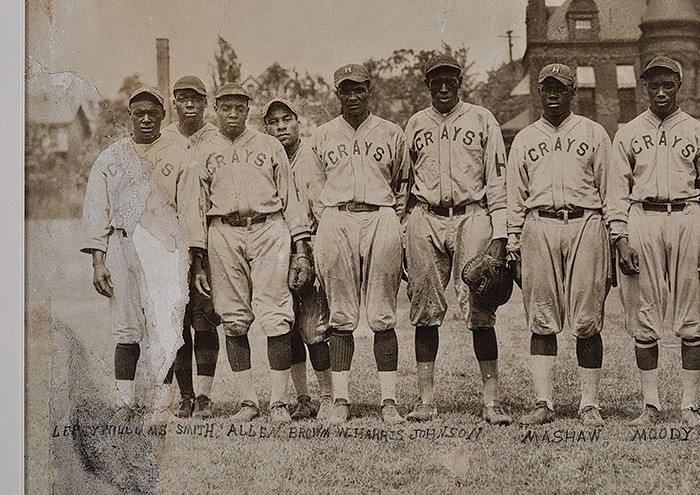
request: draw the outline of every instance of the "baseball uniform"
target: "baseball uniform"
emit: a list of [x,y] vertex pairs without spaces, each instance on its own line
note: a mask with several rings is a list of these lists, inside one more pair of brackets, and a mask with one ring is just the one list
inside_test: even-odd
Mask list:
[[109,299],[113,314],[114,330],[119,344],[135,344],[142,340],[145,330],[149,335],[149,367],[159,381],[163,381],[178,348],[182,343],[180,330],[187,297],[187,248],[176,217],[177,194],[184,169],[189,166],[171,143],[159,138],[151,144],[136,144],[128,137],[113,144],[98,157],[91,170],[87,185],[83,218],[85,240],[80,251],[87,252],[98,250],[107,253],[107,262],[114,286],[114,295]]
[[370,114],[355,131],[342,115],[319,127],[312,136],[313,163],[308,164],[307,181],[315,212],[320,218],[315,244],[315,260],[318,274],[327,296],[330,310],[330,326],[341,331],[352,331],[359,325],[360,293],[366,302],[368,324],[374,332],[395,328],[397,296],[401,275],[401,247],[399,218],[405,207],[406,194],[401,192],[402,178],[406,174],[409,162],[408,151],[401,129],[392,123]]
[[627,234],[630,246],[639,253],[639,275],[620,277],[621,294],[625,309],[625,325],[631,335],[641,341],[659,340],[664,334],[664,322],[667,315],[670,319],[672,332],[684,339],[700,338],[700,287],[697,274],[700,251],[700,183],[700,123],[679,109],[662,121],[649,109],[621,128],[615,136],[609,183],[609,198],[608,207],[612,238]]
[[198,201],[188,201],[186,217],[193,247],[208,248],[214,306],[221,319],[226,334],[233,336],[246,334],[255,317],[268,337],[287,333],[293,323],[292,298],[287,285],[291,241],[308,237],[307,213],[289,180],[289,162],[283,147],[276,139],[247,127],[233,142],[220,133],[205,146],[197,156],[195,180],[189,180],[190,188],[200,188]]
[[448,114],[441,114],[432,106],[419,112],[410,118],[405,130],[413,162],[412,173],[414,182],[411,192],[419,202],[409,215],[406,230],[406,249],[411,305],[410,314],[411,324],[418,326],[438,326],[442,324],[447,308],[444,291],[452,275],[461,310],[470,328],[491,327],[495,324],[495,308],[480,307],[470,303],[470,293],[459,274],[468,260],[486,250],[492,238],[506,238],[505,210],[506,197],[505,149],[499,126],[492,114],[485,108],[460,101]]
[[508,160],[508,233],[520,236],[522,263],[522,289],[528,327],[532,332],[543,335],[556,334],[568,327],[577,338],[588,338],[600,332],[603,326],[604,304],[609,288],[609,244],[604,222],[603,207],[606,189],[606,176],[611,147],[609,137],[602,126],[582,116],[571,114],[556,128],[544,117],[525,128],[515,137]]

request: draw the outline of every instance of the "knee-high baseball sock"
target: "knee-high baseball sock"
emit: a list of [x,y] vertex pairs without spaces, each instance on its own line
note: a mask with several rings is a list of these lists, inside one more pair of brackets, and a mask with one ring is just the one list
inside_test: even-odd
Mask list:
[[549,409],[554,410],[553,403],[553,370],[556,359],[557,351],[557,340],[556,335],[540,335],[532,333],[530,351],[531,355],[530,362],[536,401],[545,401]]
[[381,396],[381,405],[390,400],[396,404],[396,380],[398,360],[398,344],[396,334],[394,328],[380,332],[374,332],[374,352],[378,373]]
[[304,395],[309,395],[307,380],[307,376],[306,363],[304,362],[292,364],[290,369],[290,373],[296,396],[297,397]]
[[349,373],[354,352],[354,338],[352,332],[342,332],[334,331],[331,335],[329,343],[332,374],[332,381],[333,395],[335,400],[343,400],[349,403]]
[[120,404],[125,406],[131,408],[135,407],[136,403],[135,398],[135,380],[121,380],[117,379],[115,384],[119,395]]
[[579,370],[581,397],[579,412],[588,405],[592,406],[599,407],[599,387],[603,355],[603,345],[600,333],[586,339],[578,338],[576,345],[576,353],[579,366]]
[[434,376],[435,362],[439,346],[439,335],[438,326],[416,326],[415,333],[415,350],[418,386],[421,401],[426,404],[433,404],[435,400],[434,397]]
[[156,385],[153,396],[154,397],[153,406],[154,411],[158,412],[167,410],[170,404],[172,388],[171,384],[164,384]]
[[192,398],[195,396],[193,387],[192,368],[192,352],[191,341],[189,345],[185,344],[178,349],[173,367],[175,376],[180,390],[180,394],[183,399],[188,398]]
[[692,405],[698,407],[698,387],[700,383],[700,339],[682,340],[682,377],[683,393],[681,406],[682,410]]
[[135,407],[135,382],[134,382],[138,360],[140,355],[140,347],[138,343],[130,344],[117,344],[115,348],[114,359],[114,363],[116,386],[121,403],[128,407]]
[[270,369],[270,385],[271,390],[270,401],[270,406],[280,403],[286,403],[286,393],[287,387],[290,377],[290,369],[284,370],[276,370]]
[[242,336],[226,336],[226,349],[229,362],[233,375],[234,382],[238,390],[239,398],[241,402],[246,400],[252,402],[257,406],[259,403],[253,381],[250,357],[250,347],[247,334]]
[[498,399],[498,350],[496,334],[494,327],[471,328],[473,341],[474,350],[480,369],[483,386],[483,402],[486,407],[493,406]]
[[332,397],[332,379],[331,372],[330,351],[328,342],[320,342],[308,346],[309,352],[309,357],[319,385],[319,397]]
[[277,403],[286,403],[285,397],[288,383],[290,378],[291,357],[291,335],[288,331],[286,334],[267,338],[267,343],[268,359],[270,367],[271,396],[270,401],[271,406]]
[[197,375],[212,377],[214,376],[218,359],[219,349],[218,333],[214,330],[210,331],[195,331],[194,344],[194,352],[197,370]]
[[635,356],[640,375],[640,381],[644,403],[653,406],[659,410],[661,409],[658,391],[658,363],[659,351],[657,341],[645,341],[635,340]]

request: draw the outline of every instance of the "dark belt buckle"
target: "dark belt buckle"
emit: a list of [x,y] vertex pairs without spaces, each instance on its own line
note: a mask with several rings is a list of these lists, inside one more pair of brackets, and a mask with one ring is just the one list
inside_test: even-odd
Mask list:
[[568,223],[569,217],[569,210],[565,209],[561,209],[563,210],[559,210],[556,212],[556,216],[560,221],[561,219],[564,223]]

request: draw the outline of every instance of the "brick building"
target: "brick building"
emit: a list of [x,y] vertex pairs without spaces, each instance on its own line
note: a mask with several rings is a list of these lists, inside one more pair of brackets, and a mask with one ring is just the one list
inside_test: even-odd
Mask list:
[[683,109],[695,117],[700,117],[700,0],[568,0],[556,7],[547,6],[544,0],[529,0],[526,13],[527,31],[527,46],[523,61],[525,77],[513,90],[513,94],[529,95],[531,103],[524,112],[503,125],[504,135],[511,138],[520,129],[539,118],[541,111],[537,90],[537,76],[541,68],[548,63],[559,62],[570,66],[576,71],[579,89],[572,110],[602,124],[612,137],[619,125],[628,121],[646,108],[648,104],[643,86],[638,76],[645,65],[656,55],[667,55],[679,61],[683,67],[684,75],[680,101]]

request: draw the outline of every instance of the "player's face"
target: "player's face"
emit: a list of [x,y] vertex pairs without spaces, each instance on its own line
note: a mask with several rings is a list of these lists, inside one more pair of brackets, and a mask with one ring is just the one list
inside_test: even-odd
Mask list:
[[273,106],[272,110],[269,111],[265,120],[265,128],[267,133],[277,138],[281,143],[285,147],[296,143],[299,137],[299,123],[293,112],[292,112],[285,106]]
[[215,107],[219,121],[219,125],[221,132],[232,140],[244,132],[245,128],[245,123],[249,112],[248,99],[242,96],[224,96],[218,99]]
[[161,122],[165,116],[165,112],[162,106],[158,103],[154,101],[145,99],[135,101],[130,104],[128,113],[131,121],[134,141],[139,144],[149,144],[155,141],[159,137],[160,133]]
[[539,85],[538,90],[545,118],[549,120],[555,120],[567,116],[570,112],[571,102],[576,90],[571,86],[566,85],[553,78],[547,78]]
[[178,116],[179,122],[190,123],[194,123],[202,120],[206,106],[206,97],[191,89],[183,89],[176,92],[173,104]]
[[680,87],[680,81],[677,75],[670,71],[661,71],[653,74],[646,80],[645,87],[649,99],[652,112],[662,119],[674,112],[677,107],[677,98]]
[[354,81],[347,80],[342,82],[337,90],[336,95],[341,104],[341,110],[343,114],[352,117],[358,117],[368,113],[368,102],[371,94],[371,90],[368,82],[359,83]]
[[458,93],[462,83],[462,78],[459,70],[448,67],[440,67],[430,72],[425,82],[429,89],[431,95],[433,106],[441,113],[446,113],[452,110],[459,101]]

